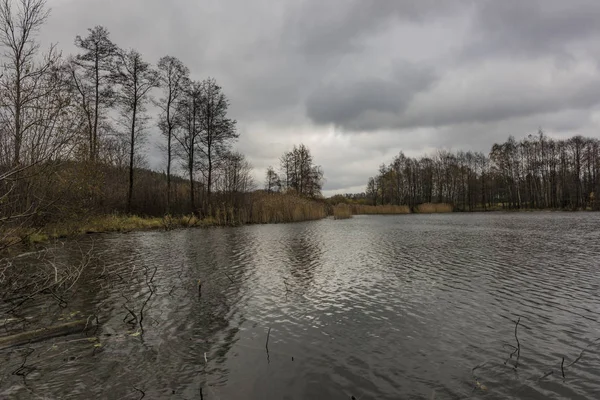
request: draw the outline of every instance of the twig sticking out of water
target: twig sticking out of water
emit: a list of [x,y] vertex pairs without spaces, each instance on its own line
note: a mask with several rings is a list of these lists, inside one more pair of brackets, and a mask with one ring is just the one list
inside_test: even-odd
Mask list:
[[141,393],[141,397],[138,399],[140,400],[144,398],[145,396],[145,392],[142,390],[134,386],[133,388],[137,391]]
[[271,327],[269,327],[266,341],[266,345],[265,346],[268,352],[268,346],[269,340],[271,329]]
[[34,370],[34,367],[27,367],[26,364],[28,358],[35,350],[32,348],[28,348],[26,353],[23,359],[21,366],[14,371],[13,370],[12,375],[16,375],[26,377],[27,375],[28,374]]
[[223,271],[223,272],[228,279],[229,279],[232,284],[234,284],[234,280],[232,279],[230,275]]
[[518,327],[520,323],[520,317],[519,317],[515,325],[515,329],[514,334],[517,344],[517,346],[514,351],[510,354],[509,358],[505,362],[505,366],[509,359],[512,359],[516,352],[517,356],[514,368],[516,370],[518,367],[518,365],[520,357],[520,343],[518,337]]
[[157,271],[157,267],[156,266],[152,275],[148,281],[148,270],[146,269],[145,273],[146,283],[149,290],[149,294],[147,298],[143,304],[140,310],[140,315],[139,322],[140,328],[143,335],[143,323],[144,315],[143,313],[144,309],[150,300],[153,296],[155,292],[153,288],[153,280],[155,276]]
[[581,359],[583,355],[591,346],[599,341],[600,341],[600,338],[596,339],[592,342],[592,343],[582,350],[577,358],[566,367],[569,367],[573,365]]
[[200,400],[203,400],[203,390],[201,386],[200,389]]
[[541,380],[553,374],[554,371],[552,370],[550,371],[545,374],[540,378],[538,379]]
[[268,345],[271,329],[271,327],[269,327],[267,337],[265,346],[267,355],[267,360],[269,364],[270,362],[270,361]]
[[200,298],[201,296],[202,281],[199,278],[197,282],[198,288],[198,294]]

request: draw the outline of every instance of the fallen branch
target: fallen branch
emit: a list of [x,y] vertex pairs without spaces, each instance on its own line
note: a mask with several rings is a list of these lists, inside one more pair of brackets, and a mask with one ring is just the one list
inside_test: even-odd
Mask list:
[[63,336],[75,333],[81,333],[86,331],[96,324],[85,319],[74,321],[49,327],[37,329],[32,331],[24,332],[8,336],[0,337],[0,350],[28,343],[32,343],[41,341],[60,336]]
[[509,357],[505,362],[504,364],[506,365],[509,359],[512,359],[516,352],[517,356],[516,361],[514,367],[515,371],[518,367],[518,365],[520,357],[520,342],[518,338],[518,327],[520,323],[520,316],[515,324],[515,328],[514,335],[517,343],[517,347],[512,346],[515,350],[511,353]]

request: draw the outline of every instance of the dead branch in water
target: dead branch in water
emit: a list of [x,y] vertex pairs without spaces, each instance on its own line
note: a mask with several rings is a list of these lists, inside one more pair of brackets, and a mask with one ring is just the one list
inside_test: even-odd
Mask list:
[[0,350],[28,343],[32,343],[41,341],[60,336],[63,336],[80,332],[82,333],[90,329],[94,324],[89,322],[89,318],[80,320],[38,329],[32,331],[24,332],[4,337],[0,337]]
[[229,279],[232,284],[236,283],[234,281],[229,274],[227,274],[224,270],[223,272],[228,279]]
[[[519,317],[515,325],[514,335],[517,343],[517,346],[513,352],[505,362],[505,366],[508,362],[515,354],[516,352],[517,356],[516,361],[514,367],[515,371],[518,367],[518,365],[520,357],[520,342],[518,338],[518,327],[520,323],[521,318]],[[514,349],[514,346],[510,346],[513,347]]]
[[74,264],[57,260],[54,247],[49,247],[34,254],[36,258],[33,263],[21,267],[16,261],[20,256],[9,258],[0,259],[0,263],[4,264],[0,274],[0,286],[1,300],[12,305],[5,313],[12,314],[24,304],[40,295],[47,295],[56,300],[61,309],[66,307],[73,289],[84,271],[92,261],[94,248],[94,242],[85,253],[80,245],[79,249],[81,254],[80,262]]
[[267,336],[266,340],[265,349],[266,347],[267,359],[268,363],[270,363],[269,349],[268,346],[270,336],[271,328],[272,327],[269,327]]
[[147,267],[145,273],[146,283],[149,290],[149,294],[142,306],[140,310],[140,314],[139,323],[142,335],[143,333],[143,323],[144,315],[143,313],[145,308],[147,304],[153,296],[155,292],[153,288],[153,280],[156,274],[157,270],[158,267],[155,267],[152,275],[148,281],[148,272]]

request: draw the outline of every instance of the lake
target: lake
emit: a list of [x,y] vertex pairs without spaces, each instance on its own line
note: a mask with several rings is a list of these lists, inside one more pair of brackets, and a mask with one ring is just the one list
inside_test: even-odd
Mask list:
[[[49,324],[97,313],[100,326],[93,339],[77,334],[0,351],[0,398],[215,399],[426,399],[508,399],[600,399],[600,296],[600,213],[537,212],[382,216],[358,216],[348,220],[324,220],[305,223],[99,235],[58,243],[51,253],[59,262],[75,263],[91,249],[92,260],[77,283],[75,294],[61,307],[49,296],[23,304],[19,315]],[[29,264],[41,261],[38,252],[18,259]]]

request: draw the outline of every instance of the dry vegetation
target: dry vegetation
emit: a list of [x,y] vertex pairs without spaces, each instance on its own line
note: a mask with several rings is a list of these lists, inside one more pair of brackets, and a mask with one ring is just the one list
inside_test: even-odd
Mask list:
[[244,222],[255,224],[272,223],[295,222],[321,219],[327,217],[327,208],[325,202],[290,195],[275,193],[253,193],[248,196],[248,203],[246,207],[240,211],[244,212]]
[[347,219],[351,218],[353,214],[352,211],[352,207],[346,204],[338,204],[334,206],[333,207],[333,213],[334,219]]
[[351,204],[352,214],[357,215],[363,215],[380,214],[384,215],[389,214],[408,214],[411,212],[409,207],[404,205],[383,205],[377,206],[367,205]]
[[443,203],[427,203],[416,206],[415,211],[417,213],[448,213],[453,212],[453,208],[451,204]]

